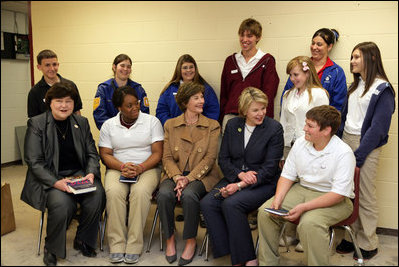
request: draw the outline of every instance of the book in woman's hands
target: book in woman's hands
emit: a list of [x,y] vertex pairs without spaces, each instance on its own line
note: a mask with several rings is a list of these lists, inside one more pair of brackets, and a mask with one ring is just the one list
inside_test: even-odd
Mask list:
[[130,178],[126,177],[121,175],[119,180],[120,182],[129,183],[137,183],[139,176],[138,174],[137,176]]
[[267,212],[281,216],[287,216],[289,211],[285,209],[277,209],[265,208],[264,210]]
[[83,176],[80,176],[76,177],[65,177],[71,180],[72,181],[67,183],[67,184],[71,192],[75,194],[80,194],[94,191],[96,190],[96,186],[95,186],[91,183],[89,179],[83,178],[81,177]]

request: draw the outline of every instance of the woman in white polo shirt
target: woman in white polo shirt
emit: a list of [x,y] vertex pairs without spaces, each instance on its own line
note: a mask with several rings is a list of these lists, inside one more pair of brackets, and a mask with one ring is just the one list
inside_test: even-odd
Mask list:
[[[107,120],[103,125],[100,131],[99,148],[101,158],[107,169],[105,177],[105,187],[107,202],[106,207],[108,218],[108,228],[107,233],[110,250],[110,262],[115,263],[121,262],[130,263],[137,263],[143,247],[143,233],[146,220],[151,204],[150,200],[153,192],[158,186],[161,170],[159,166],[162,157],[164,133],[161,123],[155,116],[140,112],[140,104],[135,89],[129,86],[123,86],[116,89],[112,98],[112,102],[119,112],[116,116]],[[119,182],[121,175],[128,179],[139,177],[136,183]],[[129,202],[129,209],[128,223],[126,227],[127,195]]]

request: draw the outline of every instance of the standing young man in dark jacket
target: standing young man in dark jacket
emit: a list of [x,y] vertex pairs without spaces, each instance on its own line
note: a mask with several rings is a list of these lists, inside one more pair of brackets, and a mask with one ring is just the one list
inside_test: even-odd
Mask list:
[[77,103],[75,103],[73,112],[78,115],[81,115],[80,111],[82,108],[82,103],[77,86],[73,82],[62,77],[58,72],[59,64],[57,55],[51,50],[46,49],[41,51],[37,56],[37,67],[43,74],[42,79],[32,87],[28,95],[27,109],[28,117],[31,118],[44,112],[47,111],[47,106],[45,102],[45,95],[52,85],[58,82],[69,83],[78,93]]

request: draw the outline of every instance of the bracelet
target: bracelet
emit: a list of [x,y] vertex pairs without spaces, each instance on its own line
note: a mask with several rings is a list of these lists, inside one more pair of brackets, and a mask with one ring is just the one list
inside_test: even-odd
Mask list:
[[136,164],[141,167],[142,171],[142,174],[145,170],[145,169],[143,165],[141,164]]
[[242,191],[240,190],[242,189],[240,183],[238,183],[240,182],[236,183],[238,187],[238,191]]
[[126,163],[123,163],[122,165],[121,163],[120,170],[121,172],[123,168],[124,168],[125,164]]

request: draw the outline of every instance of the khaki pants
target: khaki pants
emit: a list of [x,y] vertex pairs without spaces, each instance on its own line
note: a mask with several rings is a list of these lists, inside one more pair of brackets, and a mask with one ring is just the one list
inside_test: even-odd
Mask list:
[[[372,250],[378,248],[378,238],[376,231],[378,220],[378,210],[376,188],[376,171],[377,173],[379,155],[381,151],[381,147],[380,147],[373,150],[367,157],[364,164],[360,169],[359,202],[359,217],[352,226],[358,243],[359,247],[365,250]],[[342,140],[349,145],[354,152],[359,147],[360,141],[360,135],[356,135],[350,134],[344,131]]]
[[[302,245],[304,249],[305,258],[308,265],[329,265],[329,260],[330,256],[329,249],[329,227],[349,217],[353,210],[353,206],[352,202],[349,198],[345,198],[344,200],[333,206],[329,207],[316,209],[308,211],[302,214],[297,230]],[[264,208],[270,207],[274,197],[272,197],[259,208],[258,217],[259,241],[259,265],[271,265],[276,266],[279,262],[280,255],[278,251],[279,247],[279,236],[283,225],[286,220],[281,217],[275,217],[264,211]],[[282,208],[289,210],[299,204],[309,201],[325,194],[325,193],[309,189],[302,186],[298,183],[295,183],[288,192],[282,204]]]
[[[107,202],[106,207],[108,217],[107,228],[107,235],[111,253],[141,254],[143,247],[143,234],[146,220],[150,209],[152,194],[159,184],[161,168],[157,167],[148,170],[141,174],[137,183],[133,184],[118,182],[121,172],[113,169],[107,169],[105,177],[105,189]],[[126,228],[127,196],[129,196],[129,210],[128,225]]]

